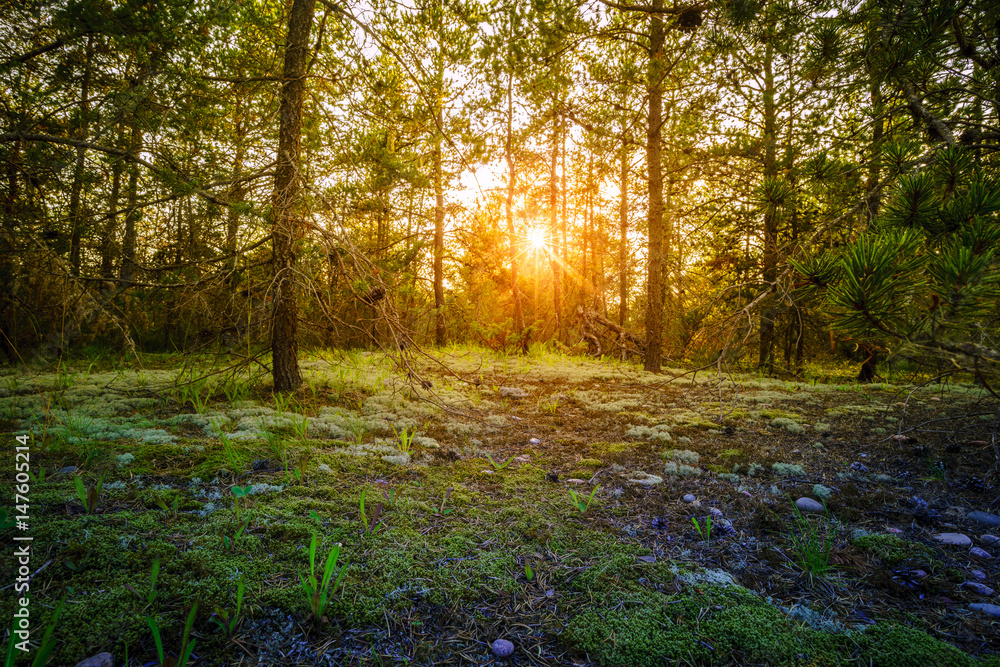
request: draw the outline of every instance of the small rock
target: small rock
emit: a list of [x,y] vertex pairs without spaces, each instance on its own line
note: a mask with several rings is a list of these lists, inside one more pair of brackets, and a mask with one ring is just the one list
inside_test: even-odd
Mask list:
[[514,650],[514,646],[510,641],[503,639],[496,639],[491,646],[492,652],[499,657],[506,657],[511,655]]
[[990,534],[985,534],[980,537],[982,542],[988,545],[993,544],[1000,542],[1000,537],[995,536]]
[[536,445],[540,444],[541,440],[533,437],[529,439],[529,444]]
[[977,579],[982,580],[986,580],[987,576],[983,571],[979,570],[971,570],[970,575]]
[[753,498],[752,494],[745,490],[741,490],[740,493],[745,496],[749,498]]
[[893,527],[888,527],[886,531],[892,534],[901,534],[903,531],[897,528]]
[[586,482],[585,480],[573,478],[569,478],[565,480],[567,483],[576,484],[585,484]]
[[516,387],[508,387],[500,386],[498,392],[499,394],[504,397],[519,399],[527,397],[528,393],[523,389]]
[[996,526],[1000,526],[1000,516],[982,511],[974,511],[968,513],[965,518],[989,525]]
[[803,497],[798,499],[795,503],[798,509],[804,512],[824,512],[824,506],[813,498]]
[[644,555],[642,556],[638,556],[637,559],[640,562],[648,563],[652,563],[656,562],[656,557],[651,555]]
[[690,494],[685,494],[682,499],[684,503],[693,503],[696,499],[694,495]]
[[931,397],[927,400],[938,402],[941,400],[939,397]]
[[523,464],[529,463],[531,460],[530,456],[525,455],[521,455],[514,458],[513,460],[516,462]]
[[691,507],[695,508],[699,508],[702,506],[701,501],[696,499],[691,503]]
[[910,570],[910,576],[915,579],[919,579],[926,578],[929,574],[925,571],[920,569]]
[[77,663],[76,667],[115,667],[115,663],[112,654],[106,652],[94,656]]
[[70,465],[72,466],[67,466],[59,469],[56,473],[63,474],[69,474],[74,473],[78,471],[78,467]]
[[979,547],[973,547],[970,551],[970,555],[976,558],[983,559],[991,559],[993,558],[992,554],[983,549]]
[[972,603],[968,607],[974,611],[979,611],[994,617],[1000,618],[1000,606],[986,603]]
[[937,541],[947,545],[962,546],[968,546],[972,544],[971,539],[966,535],[959,533],[942,533],[932,535],[932,538]]
[[977,594],[987,597],[994,595],[994,590],[986,585],[975,582],[965,582],[963,586]]
[[710,514],[717,517],[721,517],[723,516],[723,512],[717,508],[713,507],[709,509]]

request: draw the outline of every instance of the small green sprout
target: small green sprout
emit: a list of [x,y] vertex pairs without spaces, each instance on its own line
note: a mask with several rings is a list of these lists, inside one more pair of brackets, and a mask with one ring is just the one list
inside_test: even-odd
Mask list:
[[309,550],[310,566],[310,574],[308,578],[300,574],[302,588],[308,600],[315,620],[321,619],[329,601],[331,593],[336,590],[347,569],[346,562],[331,586],[330,581],[336,568],[340,547],[339,543],[333,546],[327,557],[321,578],[317,579],[315,566],[317,549],[319,541],[318,535],[314,532]]
[[450,487],[446,489],[446,490],[441,502],[440,507],[436,510],[436,514],[441,515],[447,515],[448,513],[452,512],[453,508],[444,509],[445,504],[450,498],[451,493],[453,489]]
[[705,520],[704,530],[696,518],[692,517],[692,521],[700,536],[708,543],[710,543],[711,529],[711,516],[707,516]]
[[214,622],[221,628],[227,639],[232,638],[238,625],[241,620],[241,610],[245,587],[245,578],[242,573],[237,583],[237,593],[236,608],[232,614],[227,610],[221,607],[215,607],[215,611],[209,619]]
[[83,505],[86,513],[91,514],[95,512],[106,474],[105,472],[99,479],[96,484],[88,489],[84,485],[82,479],[78,476],[74,478],[77,496]]
[[487,457],[492,465],[494,466],[495,470],[500,471],[505,468],[513,461],[514,457],[512,456],[506,461],[502,464],[498,464],[492,457],[492,456],[488,454]]
[[393,428],[394,433],[399,440],[398,449],[401,453],[410,453],[412,448],[415,431],[409,434],[407,429],[403,428],[401,433],[396,432]]
[[584,501],[581,496],[576,493],[572,488],[568,490],[572,498],[572,501],[575,507],[582,513],[586,513],[590,506],[596,492],[602,486],[597,484],[592,491],[589,497]]
[[364,538],[375,533],[382,524],[381,515],[383,507],[381,503],[376,504],[370,518],[366,513],[365,506],[365,496],[368,488],[362,490],[360,502],[360,517],[362,525],[361,533]]

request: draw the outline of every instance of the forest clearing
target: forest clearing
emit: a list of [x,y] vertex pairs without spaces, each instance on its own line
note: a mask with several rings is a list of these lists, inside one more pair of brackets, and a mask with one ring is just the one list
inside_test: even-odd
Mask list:
[[[159,664],[148,617],[159,631],[166,657],[181,653],[187,616],[197,602],[190,631],[191,665],[531,664],[538,665],[998,665],[995,619],[975,605],[990,604],[1000,579],[996,492],[982,481],[996,460],[994,411],[984,408],[984,389],[956,383],[859,385],[697,373],[648,374],[635,365],[544,351],[508,356],[473,348],[452,348],[421,365],[432,388],[401,381],[383,356],[366,352],[315,354],[302,362],[306,388],[290,396],[249,390],[245,379],[219,375],[191,383],[170,357],[150,358],[142,371],[70,364],[55,374],[4,374],[0,410],[5,439],[30,432],[31,623],[37,638],[64,598],[53,636],[53,664],[72,664],[103,651],[112,652],[115,664]],[[498,659],[490,647],[498,638],[512,642],[513,656]],[[934,538],[943,533],[965,533],[972,542],[949,545]],[[312,572],[324,591],[321,603],[303,588]],[[340,548],[326,584],[320,575],[335,544]],[[800,497],[822,504],[819,512],[795,511]],[[0,612],[13,615],[14,596],[4,595]],[[1,566],[5,582],[13,579],[8,559]]]
[[1000,667],[1000,24],[995,0],[6,0],[0,3],[0,416],[5,461],[0,466],[0,623],[6,666],[381,665]]

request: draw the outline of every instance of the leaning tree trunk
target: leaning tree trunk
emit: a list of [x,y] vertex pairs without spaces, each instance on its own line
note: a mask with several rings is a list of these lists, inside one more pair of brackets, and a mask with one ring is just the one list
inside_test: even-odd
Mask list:
[[283,83],[281,89],[279,113],[280,118],[279,141],[272,197],[272,228],[274,287],[271,346],[272,354],[274,390],[278,392],[293,391],[301,386],[302,379],[297,360],[298,312],[295,276],[297,258],[296,243],[302,232],[301,225],[294,214],[301,187],[299,172],[300,142],[309,34],[313,20],[315,0],[292,0],[284,57]]
[[[661,15],[655,11],[650,16],[650,55],[647,86],[648,90],[647,157],[648,179],[648,250],[646,324],[646,344],[644,369],[651,372],[659,372],[662,352],[662,322],[663,300],[662,270],[663,234],[663,188],[660,144],[662,119],[662,105],[661,72],[664,41],[664,30]],[[653,0],[652,7],[656,10],[662,9],[662,0]]]

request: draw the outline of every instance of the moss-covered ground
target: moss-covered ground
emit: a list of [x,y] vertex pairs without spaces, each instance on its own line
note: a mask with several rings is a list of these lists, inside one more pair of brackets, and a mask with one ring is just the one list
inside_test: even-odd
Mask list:
[[[990,434],[995,406],[973,385],[851,384],[827,368],[802,381],[673,371],[654,376],[631,365],[539,351],[520,357],[458,347],[414,363],[408,377],[374,352],[313,353],[301,362],[307,385],[293,396],[274,396],[262,377],[214,372],[219,360],[146,357],[140,366],[111,361],[42,364],[0,376],[0,426],[9,462],[0,467],[6,518],[27,514],[27,530],[5,524],[0,534],[7,548],[0,564],[0,616],[8,625],[17,608],[15,549],[30,541],[30,646],[16,664],[30,664],[47,627],[54,626],[51,665],[70,665],[107,650],[119,665],[158,664],[154,625],[168,656],[178,654],[189,610],[198,604],[191,632],[195,665],[816,665],[1000,665],[999,621],[968,606],[990,600],[964,585],[971,580],[1000,589],[1000,566],[931,539],[935,532],[962,532],[999,557],[1000,549],[979,539],[988,529],[965,518],[969,510],[998,511]],[[322,600],[304,593],[314,535],[318,576],[336,544],[339,585]],[[792,500],[825,495],[828,514],[797,515]],[[27,436],[29,481],[15,469],[16,437]],[[511,640],[515,654],[501,660],[490,651],[495,639]],[[246,585],[239,616],[235,612],[239,582]],[[28,502],[14,501],[19,482]]]

